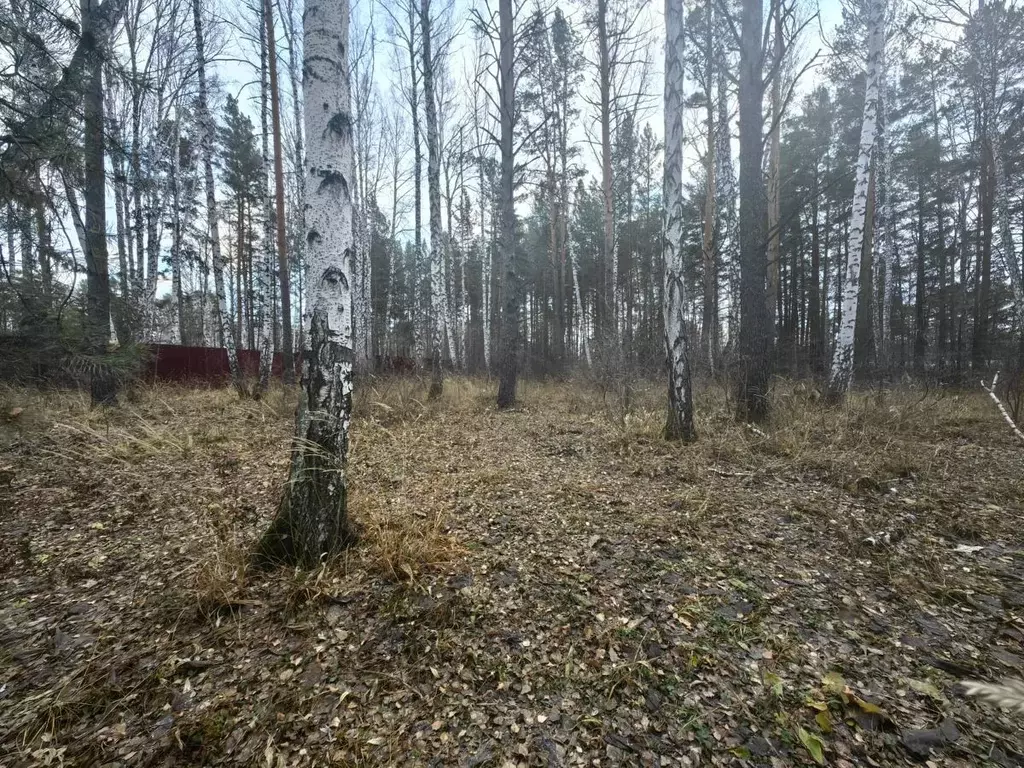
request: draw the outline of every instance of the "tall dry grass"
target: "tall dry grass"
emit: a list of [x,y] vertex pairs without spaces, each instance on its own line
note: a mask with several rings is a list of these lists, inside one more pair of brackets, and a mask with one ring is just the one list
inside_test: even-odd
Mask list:
[[[229,604],[245,587],[248,552],[272,513],[284,479],[297,392],[276,386],[260,401],[239,399],[232,389],[197,389],[168,385],[140,387],[119,408],[91,409],[85,392],[0,388],[0,450],[14,454],[26,441],[47,461],[88,466],[144,479],[147,466],[174,466],[190,499],[198,541],[193,560],[185,569],[199,603],[208,607]],[[901,389],[853,393],[843,408],[825,408],[813,387],[798,382],[776,381],[771,422],[756,427],[736,421],[728,390],[714,383],[701,383],[695,395],[698,441],[692,445],[668,445],[662,441],[665,395],[662,382],[635,380],[627,409],[608,402],[607,393],[583,376],[563,381],[523,381],[516,413],[535,424],[576,425],[604,449],[626,455],[646,445],[668,455],[681,477],[699,477],[710,467],[727,466],[726,473],[812,472],[844,483],[862,480],[881,486],[891,478],[928,475],[942,458],[936,451],[915,450],[916,445],[961,439],[1006,441],[1003,425],[982,392],[954,392]],[[463,428],[495,412],[495,382],[482,378],[448,376],[442,397],[428,402],[426,378],[366,376],[357,387],[351,459],[351,513],[361,532],[361,544],[343,563],[389,579],[414,582],[422,571],[443,566],[459,556],[461,545],[450,533],[450,505],[445,503],[445,490],[416,483],[444,483],[443,471],[415,476],[416,464],[429,458],[439,431]],[[226,483],[240,466],[260,474],[239,485],[240,495],[261,488],[258,513],[246,517],[202,496],[212,477]],[[12,461],[0,456],[0,470]]]

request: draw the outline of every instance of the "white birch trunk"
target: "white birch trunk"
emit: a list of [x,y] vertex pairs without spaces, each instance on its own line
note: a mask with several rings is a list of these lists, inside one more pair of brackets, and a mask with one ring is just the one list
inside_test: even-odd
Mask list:
[[237,341],[227,306],[224,278],[224,263],[220,243],[213,163],[214,122],[209,110],[204,39],[201,10],[201,0],[192,0],[198,76],[197,121],[199,126],[198,143],[204,169],[207,217],[215,284],[219,344],[227,349],[229,367],[233,383],[239,394],[244,394],[244,387],[238,362]]
[[574,295],[575,316],[577,320],[580,338],[587,366],[592,368],[592,362],[587,325],[582,302],[575,240],[570,239],[569,243],[570,257],[570,267],[572,272]]
[[[288,0],[286,5],[288,14],[289,46],[289,76],[292,93],[293,128],[294,132],[293,159],[296,181],[296,198],[294,211],[289,218],[298,235],[293,238],[292,248],[295,261],[298,267],[301,285],[306,285],[306,266],[304,256],[306,178],[302,171],[304,164],[303,125],[301,103],[301,93],[299,75],[300,69],[297,52],[297,35],[294,23],[293,0]],[[300,332],[304,334],[304,330],[308,323],[308,312],[304,311],[304,292],[300,286],[299,299]]]
[[360,184],[355,183],[353,199],[353,230],[354,244],[352,269],[354,278],[353,304],[355,365],[360,369],[364,369],[368,363],[368,303],[366,292],[369,268],[368,245],[364,197],[359,193]]
[[[150,187],[147,197],[146,230],[146,273],[144,315],[146,319],[146,335],[153,340],[156,332],[156,308],[159,265],[159,247],[161,239],[159,229],[160,212],[162,204],[160,190],[162,183],[158,169],[164,155],[159,136],[151,137],[150,150]],[[160,111],[158,106],[158,116]]]
[[892,308],[895,288],[894,269],[896,258],[896,244],[892,227],[894,222],[891,177],[891,161],[888,143],[889,119],[887,111],[889,93],[887,86],[888,77],[885,53],[883,48],[880,67],[879,108],[880,117],[878,137],[879,194],[876,232],[883,277],[881,328],[877,342],[882,370],[887,371],[891,363],[891,342]]
[[664,313],[666,348],[669,368],[668,395],[668,413],[665,430],[666,438],[691,440],[695,437],[692,408],[692,397],[685,314],[686,300],[682,247],[683,229],[683,111],[685,80],[683,62],[685,43],[683,0],[665,0],[666,41],[665,50],[664,115],[666,144],[663,177],[664,211],[663,218],[663,245],[665,265],[664,286]]
[[879,84],[884,37],[885,0],[864,0],[867,4],[868,43],[866,89],[858,159],[855,171],[855,187],[852,206],[847,262],[842,288],[843,292],[841,316],[830,374],[829,397],[833,402],[842,401],[852,380],[855,327],[860,287],[859,279],[865,233],[866,213],[872,152],[875,144],[879,95]]
[[447,233],[444,238],[446,258],[446,274],[444,299],[445,309],[445,329],[449,352],[453,364],[456,368],[462,363],[458,355],[457,340],[458,331],[457,310],[458,303],[455,293],[456,284],[454,274],[455,267],[453,246],[451,233]]
[[430,240],[430,264],[431,307],[433,316],[431,346],[432,376],[429,397],[437,397],[442,393],[443,379],[441,367],[443,335],[446,326],[450,334],[450,326],[445,309],[445,290],[443,242],[441,227],[440,182],[440,151],[433,68],[430,0],[421,0],[420,17],[422,35],[421,48],[428,155],[428,185]]
[[770,320],[770,336],[773,342],[778,336],[777,330],[778,322],[777,314],[780,289],[780,239],[781,149],[781,134],[783,33],[781,18],[781,4],[772,2],[773,10],[775,72],[772,79],[771,92],[771,128],[768,180],[768,271],[767,309]]
[[353,227],[355,244],[353,272],[355,279],[355,288],[353,297],[355,365],[360,370],[368,368],[370,358],[372,317],[369,298],[370,266],[369,248],[370,244],[368,203],[367,194],[370,154],[367,132],[370,109],[370,80],[356,64],[353,74],[356,92],[353,98],[355,105],[354,139],[355,143],[355,184],[353,196]]
[[466,281],[466,266],[469,244],[469,237],[463,239],[460,255],[461,260],[460,267],[460,279],[459,283],[460,291],[459,299],[458,332],[457,342],[459,354],[459,362],[460,368],[464,373],[467,369],[466,350],[466,331],[468,319],[468,309]]
[[260,565],[284,563],[313,567],[351,542],[346,503],[346,464],[351,413],[355,350],[352,320],[354,277],[352,270],[354,166],[349,71],[346,60],[349,16],[348,0],[309,0],[304,17],[304,80],[305,112],[305,129],[308,145],[306,173],[311,187],[307,201],[306,255],[308,264],[307,301],[310,320],[304,336],[303,387],[290,473],[275,520],[261,541],[255,561]]
[[[269,387],[273,358],[273,317],[272,306],[273,298],[272,285],[275,278],[274,267],[276,256],[274,245],[273,201],[271,189],[273,169],[269,146],[269,113],[268,47],[266,33],[265,4],[261,4],[261,73],[260,92],[261,144],[263,175],[262,193],[264,218],[263,227],[263,257],[259,277],[259,288],[260,338],[259,343],[260,359],[258,392],[265,392]],[[284,222],[276,222],[278,227],[284,226]],[[271,56],[277,52],[269,52]]]
[[183,234],[182,230],[180,196],[180,130],[181,120],[180,107],[175,112],[171,151],[171,170],[169,182],[171,187],[172,223],[172,237],[170,258],[172,271],[172,299],[175,310],[175,321],[172,326],[172,344],[182,344],[184,331],[184,308],[182,300],[182,285],[181,242]]
[[485,371],[490,375],[491,369],[491,312],[492,306],[491,283],[491,250],[486,237],[482,236],[480,245],[481,251],[482,297],[483,350]]
[[1022,280],[1021,269],[1013,242],[1009,210],[1009,195],[1002,157],[1000,138],[996,130],[993,130],[991,139],[992,145],[996,191],[996,212],[1000,234],[999,253],[1010,281],[1014,300],[1018,329],[1024,328],[1024,284]]
[[[732,159],[730,116],[727,83],[727,79],[722,70],[724,63],[719,66],[722,73],[718,81],[716,137],[715,149],[716,159],[716,192],[718,199],[716,203],[717,226],[716,245],[717,257],[720,264],[730,265],[730,289],[734,289],[737,281],[733,279],[732,272],[736,264],[735,245],[738,241],[735,229],[737,220],[736,213],[736,199],[735,176]],[[738,325],[738,302],[731,301],[727,318],[730,338],[734,340]]]

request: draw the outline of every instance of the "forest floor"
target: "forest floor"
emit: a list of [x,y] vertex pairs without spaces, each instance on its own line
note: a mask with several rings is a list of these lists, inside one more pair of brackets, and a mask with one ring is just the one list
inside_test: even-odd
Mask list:
[[409,379],[360,381],[350,465],[352,514],[362,528],[362,542],[338,562],[314,572],[246,573],[246,552],[271,517],[287,468],[293,399],[279,390],[260,403],[238,401],[229,390],[141,389],[117,409],[90,411],[81,394],[0,391],[0,761],[1,765],[506,766],[634,765],[883,766],[927,761],[930,766],[1022,765],[1024,741],[1020,718],[963,696],[958,680],[1024,677],[1024,452],[983,393],[903,391],[857,395],[842,411],[826,411],[802,387],[778,383],[774,421],[761,432],[732,420],[724,394],[713,386],[697,393],[700,442],[686,447],[660,440],[662,389],[644,385],[624,419],[587,383],[523,384],[519,409],[497,413],[487,382],[451,378],[439,403],[425,403],[425,383]]

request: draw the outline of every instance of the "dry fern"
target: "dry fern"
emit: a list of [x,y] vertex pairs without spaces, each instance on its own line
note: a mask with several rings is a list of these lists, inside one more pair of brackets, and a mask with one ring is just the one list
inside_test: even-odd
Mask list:
[[1024,680],[1016,680],[1008,679],[999,684],[995,684],[978,681],[965,680],[961,683],[967,695],[974,696],[1004,709],[1024,713]]

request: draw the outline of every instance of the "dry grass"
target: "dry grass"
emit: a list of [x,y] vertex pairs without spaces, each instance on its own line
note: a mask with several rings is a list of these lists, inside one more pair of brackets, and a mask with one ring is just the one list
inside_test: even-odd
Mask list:
[[[710,384],[697,391],[699,442],[689,445],[665,443],[662,383],[636,382],[628,411],[586,381],[523,382],[516,410],[496,412],[493,381],[449,377],[441,399],[427,401],[427,380],[368,377],[359,383],[349,469],[351,514],[361,531],[360,545],[316,571],[248,572],[248,553],[275,509],[286,474],[295,393],[276,388],[261,402],[239,401],[230,389],[139,388],[120,408],[91,410],[83,394],[0,389],[0,489],[13,533],[1,543],[6,582],[0,600],[0,667],[13,695],[0,699],[0,763],[136,764],[160,753],[168,763],[262,763],[268,746],[288,764],[424,765],[433,757],[449,765],[547,755],[546,738],[567,746],[560,759],[633,764],[610,734],[642,738],[634,723],[658,722],[659,754],[679,756],[695,745],[700,764],[731,761],[739,741],[714,745],[711,733],[734,734],[751,727],[777,740],[784,765],[804,762],[793,729],[817,727],[801,705],[830,665],[885,696],[933,673],[897,643],[923,615],[947,625],[950,658],[991,659],[972,635],[1020,624],[1016,613],[962,621],[975,596],[1015,594],[1008,575],[1019,549],[1020,450],[982,392],[857,392],[843,409],[824,410],[812,387],[781,381],[775,385],[773,421],[758,428],[735,421],[727,392]],[[846,733],[836,712],[835,754],[893,765],[892,745],[876,736]],[[757,671],[785,681],[785,696],[750,705],[749,670],[757,648],[776,654]],[[888,702],[906,726],[928,723],[934,700]],[[861,604],[891,625],[892,646],[868,620],[835,617]],[[950,554],[954,542],[978,542],[989,554],[971,553],[970,571]],[[566,716],[544,730],[535,716],[557,700]],[[722,615],[737,600],[753,606],[741,623]],[[984,726],[1015,745],[1005,722]],[[954,703],[959,722],[974,716],[969,704]],[[859,653],[864,644],[886,648],[886,656]],[[168,716],[174,721],[167,734],[153,724]]]

